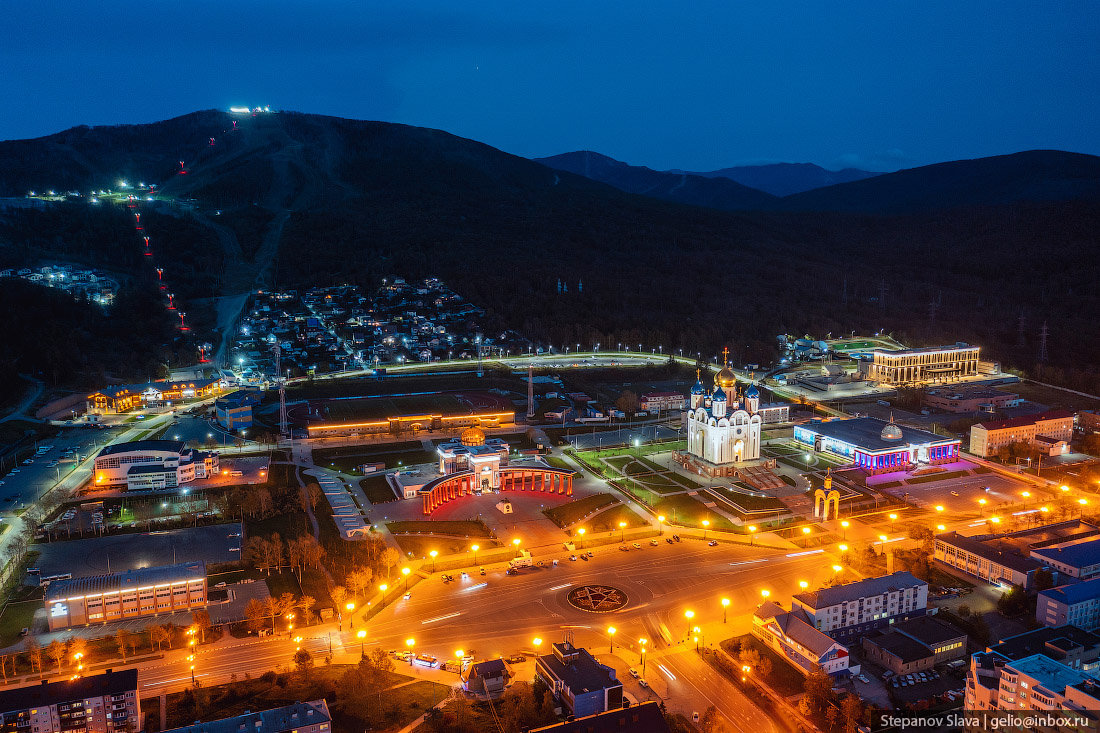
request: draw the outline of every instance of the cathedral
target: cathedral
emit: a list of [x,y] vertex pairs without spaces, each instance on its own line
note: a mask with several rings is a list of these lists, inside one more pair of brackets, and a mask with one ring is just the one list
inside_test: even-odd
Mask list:
[[713,392],[708,393],[697,373],[697,381],[690,393],[690,408],[685,414],[687,433],[687,453],[711,464],[722,465],[759,459],[761,446],[762,418],[759,412],[759,391],[752,384],[739,398],[735,378],[728,365],[728,349],[723,368],[715,377]]

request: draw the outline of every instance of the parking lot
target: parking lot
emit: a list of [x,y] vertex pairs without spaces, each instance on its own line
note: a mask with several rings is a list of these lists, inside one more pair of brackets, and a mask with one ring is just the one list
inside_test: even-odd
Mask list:
[[[874,488],[887,484],[881,491],[905,500],[924,509],[933,509],[937,506],[943,506],[949,513],[978,513],[984,511],[987,515],[1000,507],[1028,502],[1033,503],[1051,497],[1048,493],[1025,482],[996,473],[973,473],[974,465],[964,461],[944,466],[948,474],[964,470],[968,471],[967,475],[936,481],[911,482],[912,477],[905,473],[883,474],[869,478],[868,485]],[[907,479],[911,481],[899,486],[889,485]],[[1023,491],[1029,492],[1030,497],[1023,497]],[[984,506],[979,499],[986,499]]]
[[36,563],[43,577],[67,573],[76,578],[145,567],[153,567],[200,559],[208,564],[239,561],[241,524],[233,523],[166,531],[113,535],[68,541],[58,541],[35,545],[34,549],[41,553]]

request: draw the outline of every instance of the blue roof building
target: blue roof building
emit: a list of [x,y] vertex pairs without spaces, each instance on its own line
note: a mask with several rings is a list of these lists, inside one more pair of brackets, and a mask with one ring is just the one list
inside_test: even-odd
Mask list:
[[1038,595],[1036,606],[1036,620],[1047,626],[1057,626],[1072,625],[1091,632],[1100,630],[1100,577],[1086,581],[1065,585],[1041,591]]

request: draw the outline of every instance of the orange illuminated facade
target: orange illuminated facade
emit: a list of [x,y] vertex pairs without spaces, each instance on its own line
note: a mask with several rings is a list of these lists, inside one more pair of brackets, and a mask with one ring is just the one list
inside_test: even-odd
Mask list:
[[[503,466],[498,469],[499,491],[526,491],[567,496],[573,496],[573,471],[546,467],[529,467]],[[437,508],[443,504],[461,497],[481,492],[481,478],[475,470],[468,470],[444,476],[429,482],[418,492],[423,501],[423,513],[428,516]]]
[[458,414],[449,415],[428,413],[393,416],[382,420],[346,423],[322,423],[308,426],[308,435],[312,438],[320,437],[366,435],[370,434],[416,432],[424,430],[443,430],[470,427],[492,428],[515,424],[515,412],[499,412],[495,413]]

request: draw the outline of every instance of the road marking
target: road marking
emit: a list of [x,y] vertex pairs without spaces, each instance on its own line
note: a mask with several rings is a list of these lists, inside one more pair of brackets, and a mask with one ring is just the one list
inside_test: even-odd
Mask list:
[[658,668],[662,670],[670,679],[674,680],[678,679],[662,664],[657,664]]
[[736,566],[753,564],[767,561],[767,558],[762,558],[760,559],[750,560],[730,563],[731,566]]
[[436,622],[456,617],[460,615],[460,612],[455,612],[438,617],[426,620],[421,621],[421,624],[427,624]]
[[552,591],[555,590],[563,589],[571,586],[573,584],[571,583],[566,583],[564,584],[552,587],[548,589]]

